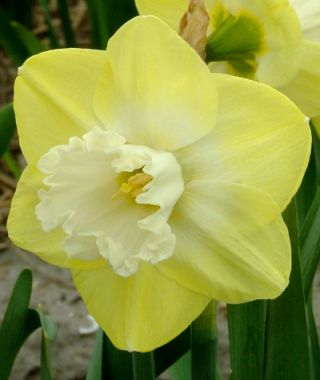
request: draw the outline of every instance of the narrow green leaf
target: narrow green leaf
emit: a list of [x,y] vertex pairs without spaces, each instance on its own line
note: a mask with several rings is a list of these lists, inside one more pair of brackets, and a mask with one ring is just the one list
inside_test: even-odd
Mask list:
[[311,120],[310,124],[312,135],[312,139],[313,155],[315,163],[315,172],[316,180],[319,187],[320,184],[320,139],[315,127],[312,121]]
[[137,15],[137,11],[135,5],[134,0],[86,0],[90,18],[92,42],[92,47],[96,48],[105,49],[109,38],[114,34],[117,29],[129,19]]
[[154,351],[155,365],[155,371],[157,376],[163,372],[170,367],[186,353],[190,350],[190,326],[180,334],[180,335],[170,342]]
[[8,104],[8,105],[1,109],[0,112],[0,158],[2,157],[8,146],[15,130],[16,126],[15,117],[12,104]]
[[40,376],[40,380],[52,380],[51,360],[50,347],[55,340],[57,336],[58,331],[56,325],[43,313],[42,309],[39,308],[37,311],[40,319],[42,330],[41,354]]
[[130,19],[138,15],[134,0],[106,0],[107,10],[108,28],[110,36],[111,36],[126,22]]
[[216,380],[216,361],[217,339],[216,314],[216,304],[212,300],[202,313],[191,325],[191,367],[192,379],[196,380],[200,379],[205,380]]
[[58,10],[60,17],[63,31],[65,40],[68,47],[75,47],[76,45],[75,36],[73,30],[69,13],[69,9],[66,0],[58,0]]
[[311,380],[320,380],[320,350],[318,334],[316,322],[314,317],[312,297],[312,290],[307,304],[307,316],[309,332],[310,346],[311,371]]
[[191,380],[191,351],[188,351],[187,353],[182,356],[179,360],[170,367],[168,371],[172,380]]
[[141,353],[137,352],[133,352],[132,354],[133,368],[133,376],[134,380],[155,380],[155,370],[153,352]]
[[232,380],[262,379],[263,377],[265,330],[266,315],[267,305],[266,301],[256,301],[239,305],[228,305],[228,320],[229,338],[232,376]]
[[24,25],[29,26],[31,25],[32,18],[33,8],[35,1],[36,0],[1,0],[1,7],[8,15],[8,16],[11,20],[15,20]]
[[46,50],[45,46],[42,43],[31,31],[21,24],[15,21],[12,21],[11,24],[16,34],[27,50],[29,56],[40,53],[41,52]]
[[59,48],[59,44],[58,39],[56,35],[55,31],[53,27],[52,20],[50,12],[48,5],[47,0],[39,0],[39,3],[43,11],[45,17],[45,21],[47,26],[50,43],[52,49]]
[[6,164],[11,172],[17,180],[19,179],[22,171],[21,170],[17,162],[11,153],[9,149],[7,149],[4,154],[3,157],[3,159]]
[[296,196],[297,206],[297,215],[298,231],[302,231],[301,230],[304,224],[306,218],[308,214],[314,198],[316,194],[318,186],[317,182],[316,171],[316,162],[314,154],[314,150],[312,147],[312,150],[308,166],[301,185],[299,191]]
[[86,376],[86,380],[103,380],[103,348],[104,336],[104,332],[99,328],[97,331],[96,336],[96,340],[94,349],[89,365],[88,371]]
[[319,187],[310,209],[308,214],[306,218],[302,229],[300,235],[301,259],[301,263],[303,283],[304,290],[306,298],[307,299],[309,295],[313,280],[320,258],[320,187]]
[[6,380],[9,378],[16,355],[26,339],[34,330],[40,326],[40,321],[38,315],[33,311],[28,309],[30,299],[32,284],[32,274],[30,270],[26,269],[20,273],[12,293],[1,325],[0,334],[0,380]]
[[4,49],[7,54],[18,67],[29,57],[29,53],[27,48],[20,39],[11,23],[11,21],[6,13],[0,8],[0,46]]
[[107,42],[110,37],[107,18],[107,8],[106,1],[102,0],[86,0],[90,20],[91,30],[91,43],[93,48],[104,49],[106,48]]
[[108,337],[104,333],[103,362],[104,367],[103,370],[103,379],[114,380],[124,379],[129,380],[133,380],[133,375],[132,354],[126,351],[120,350],[114,347]]
[[288,228],[292,250],[292,268],[289,285],[282,295],[275,300],[269,301],[267,317],[265,360],[265,379],[289,380],[295,380],[310,379],[310,363],[308,334],[305,305],[302,282],[298,233],[297,226],[296,203],[294,198],[284,213],[284,218]]

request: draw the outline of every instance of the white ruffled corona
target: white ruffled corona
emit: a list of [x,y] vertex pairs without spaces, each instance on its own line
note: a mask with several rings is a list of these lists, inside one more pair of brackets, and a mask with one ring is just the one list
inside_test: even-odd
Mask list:
[[38,167],[46,176],[43,182],[50,190],[39,190],[40,203],[36,206],[36,214],[41,222],[44,231],[50,231],[61,226],[67,236],[63,242],[63,246],[69,257],[84,260],[96,259],[100,255],[109,261],[116,273],[125,277],[137,272],[141,260],[155,264],[171,256],[175,248],[176,241],[168,222],[172,209],[183,192],[184,186],[181,169],[173,154],[159,151],[143,146],[126,144],[124,138],[111,131],[94,130],[81,137],[74,137],[69,140],[69,144],[56,146],[41,157]]

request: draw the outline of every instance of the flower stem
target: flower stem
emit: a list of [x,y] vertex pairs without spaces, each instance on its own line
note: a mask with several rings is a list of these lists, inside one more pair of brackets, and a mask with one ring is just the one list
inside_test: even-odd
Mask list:
[[216,356],[217,346],[217,337],[216,314],[216,305],[215,301],[211,301],[201,315],[191,324],[191,361],[192,379],[195,380],[199,379],[206,380],[217,380]]

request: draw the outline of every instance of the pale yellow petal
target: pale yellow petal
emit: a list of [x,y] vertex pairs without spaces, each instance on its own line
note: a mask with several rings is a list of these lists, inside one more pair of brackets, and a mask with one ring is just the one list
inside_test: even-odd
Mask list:
[[267,86],[248,80],[214,73],[218,85],[219,93],[219,112],[216,126],[209,136],[175,153],[182,166],[186,182],[196,179],[211,179],[245,184],[269,193],[283,210],[299,187],[309,159],[311,140],[309,128],[304,116],[290,100],[278,92]]
[[160,18],[167,23],[174,29],[177,31],[179,30],[179,24],[182,17],[188,8],[189,0],[135,0],[138,11],[140,15],[154,15]]
[[[139,14],[144,15],[153,15],[158,17],[167,23],[172,28],[177,31],[179,30],[179,26],[181,19],[188,8],[190,1],[188,0],[135,0],[135,1]],[[205,0],[205,4],[208,10],[210,10],[215,0]]]
[[268,195],[247,186],[209,181],[194,181],[189,184],[181,200],[176,207],[170,221],[172,228],[176,235],[177,243],[175,254],[169,259],[158,264],[158,268],[164,273],[189,288],[204,294],[211,298],[231,303],[240,303],[262,298],[276,298],[288,284],[291,263],[290,244],[287,231],[278,207]]
[[60,229],[56,229],[50,232],[44,232],[39,221],[36,216],[35,211],[35,206],[40,202],[36,192],[42,187],[43,176],[34,166],[29,165],[23,173],[19,181],[15,194],[13,198],[7,225],[9,236],[12,241],[18,246],[37,255],[44,260],[52,264],[64,267],[72,267],[84,269],[89,268],[93,268],[101,266],[104,262],[103,260],[96,260],[89,262],[81,262],[80,260],[68,259],[66,252],[62,249],[62,243],[65,237],[65,233]]
[[302,37],[299,20],[294,10],[289,4],[287,0],[266,0],[254,1],[250,0],[244,2],[252,4],[251,7],[256,7],[256,4],[259,3],[262,11],[261,18],[266,35],[266,49],[265,53],[258,57],[257,79],[262,82],[274,87],[284,84],[294,76],[298,69],[301,55],[301,47]]
[[211,75],[208,68],[194,50],[186,43],[168,26],[157,18],[149,16],[135,18],[124,25],[108,43],[107,53],[111,67],[107,65],[102,80],[98,87],[95,100],[96,112],[105,126],[125,137],[129,144],[145,145],[158,150],[173,150],[186,145],[204,136],[214,127],[217,107],[217,95],[214,79]]
[[63,49],[59,50],[53,50],[36,55],[27,60],[19,70],[19,75],[15,83],[14,107],[21,147],[27,161],[36,160],[51,147],[55,145],[66,143],[69,137],[82,134],[100,123],[94,114],[92,105],[93,93],[105,62],[107,54],[103,51],[80,49]]
[[132,351],[150,351],[170,341],[185,329],[203,310],[209,301],[206,297],[185,288],[181,286],[174,281],[164,276],[154,267],[148,264],[144,264],[138,273],[128,278],[124,278],[117,275],[108,267],[87,271],[73,271],[73,277],[75,284],[89,311],[117,348]]
[[278,88],[281,91],[295,102],[306,115],[310,117],[314,117],[320,114],[320,44],[305,40],[303,43],[302,56],[300,68],[295,77],[285,86]]
[[299,17],[304,38],[317,42],[320,42],[320,0],[290,0],[291,4],[294,8]]

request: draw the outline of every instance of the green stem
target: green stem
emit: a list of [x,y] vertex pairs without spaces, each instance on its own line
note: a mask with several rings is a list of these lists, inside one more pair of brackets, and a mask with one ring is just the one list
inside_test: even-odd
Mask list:
[[21,170],[15,159],[9,150],[6,150],[3,156],[3,159],[8,167],[15,177],[17,179],[19,179],[21,174]]
[[217,370],[216,362],[217,340],[216,310],[216,303],[212,300],[203,312],[191,325],[191,361],[192,379],[195,380],[201,379],[202,380],[215,380]]
[[144,353],[134,352],[132,353],[133,369],[133,379],[136,380],[155,380],[155,370],[153,352]]

